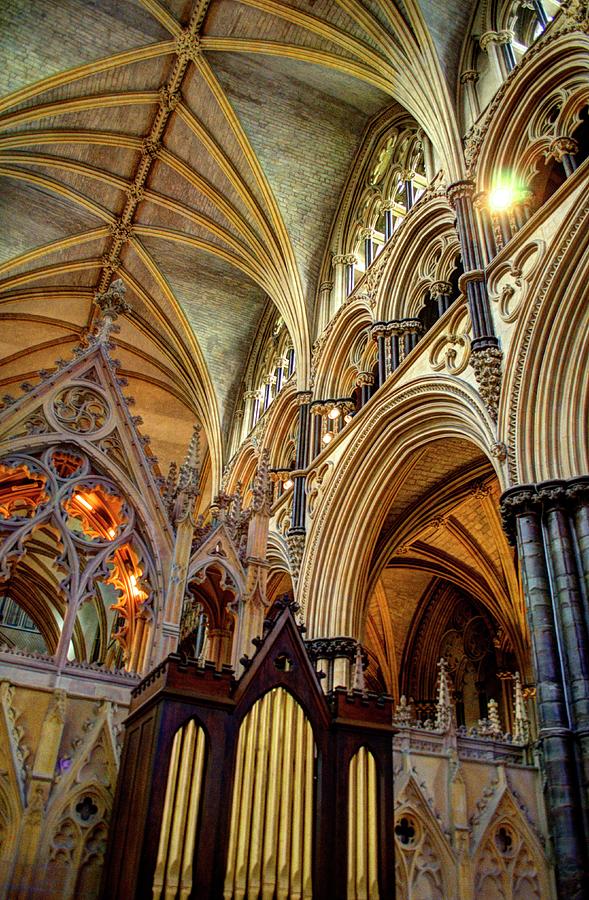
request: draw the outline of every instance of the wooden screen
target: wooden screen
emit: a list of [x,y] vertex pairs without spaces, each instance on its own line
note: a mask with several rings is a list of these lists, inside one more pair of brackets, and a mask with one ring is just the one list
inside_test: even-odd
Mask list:
[[348,900],[379,900],[378,874],[377,794],[376,766],[373,755],[365,747],[361,747],[351,760],[349,767],[348,814]]

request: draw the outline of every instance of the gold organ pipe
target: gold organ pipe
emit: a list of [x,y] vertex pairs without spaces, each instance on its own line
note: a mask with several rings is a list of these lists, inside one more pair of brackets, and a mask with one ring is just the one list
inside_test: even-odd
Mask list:
[[202,777],[204,764],[205,744],[205,737],[204,732],[200,726],[197,730],[196,745],[194,752],[191,778],[190,801],[189,799],[183,854],[180,875],[180,900],[188,900],[192,887],[192,870],[196,830],[202,785]]
[[270,699],[270,744],[266,809],[264,820],[264,831],[262,865],[262,900],[273,900],[276,881],[277,853],[277,841],[280,822],[280,804],[282,784],[281,779],[281,762],[280,745],[283,734],[283,709],[288,696],[284,691],[276,690],[271,692]]
[[303,844],[303,898],[312,898],[312,857],[314,782],[314,742],[312,729],[310,723],[304,718],[306,744],[305,751],[305,796]]
[[289,896],[290,882],[289,878],[290,872],[293,801],[293,794],[296,787],[293,780],[292,748],[296,714],[296,705],[292,697],[287,693],[285,700],[285,709],[283,730],[281,792],[280,823],[278,847],[277,900],[288,900]]
[[350,761],[348,781],[349,790],[348,813],[348,900],[379,900],[378,872],[377,798],[376,767],[374,756],[363,746]]
[[274,691],[271,691],[264,696],[261,706],[260,725],[257,744],[257,757],[255,772],[255,781],[250,842],[250,854],[248,878],[248,892],[257,897],[261,884],[261,872],[263,831],[268,771],[268,758],[270,727],[270,712]]
[[184,728],[185,732],[181,756],[177,790],[175,799],[167,866],[166,867],[165,900],[175,900],[179,884],[185,832],[185,827],[190,787],[190,777],[192,772],[196,734],[195,722],[191,720]]
[[295,900],[312,897],[313,788],[315,751],[312,729],[301,708],[287,691],[276,687],[258,701],[243,720],[238,739],[227,866],[224,889],[224,900],[242,900],[247,897],[269,900]]
[[356,834],[355,824],[357,816],[357,789],[356,785],[357,779],[358,758],[357,754],[350,760],[348,779],[348,896],[349,900],[356,900],[356,863],[357,857]]
[[367,783],[368,805],[368,891],[370,899],[379,897],[378,872],[378,850],[377,817],[378,812],[377,797],[376,764],[372,753],[367,752]]
[[237,851],[236,858],[235,891],[233,897],[238,898],[243,898],[247,887],[248,855],[251,827],[251,817],[253,793],[253,779],[256,763],[256,738],[260,713],[260,706],[257,702],[247,717],[247,739],[245,747],[245,758],[243,776],[241,808],[239,817]]
[[366,751],[363,746],[358,753],[357,778],[357,801],[356,834],[357,857],[356,868],[356,889],[358,900],[367,900],[367,821],[366,772]]
[[174,807],[174,802],[178,769],[178,763],[182,738],[182,731],[178,730],[174,737],[168,772],[166,790],[156,865],[153,884],[153,900],[159,900],[163,888],[170,831]]
[[291,852],[290,897],[296,900],[301,897],[302,889],[302,834],[303,800],[301,787],[303,783],[303,738],[304,716],[301,708],[297,705],[294,751],[294,788]]
[[229,844],[224,890],[224,896],[225,900],[232,897],[236,863],[238,827],[243,789],[243,778],[245,758],[245,748],[249,731],[248,716],[241,726],[239,733],[235,768]]

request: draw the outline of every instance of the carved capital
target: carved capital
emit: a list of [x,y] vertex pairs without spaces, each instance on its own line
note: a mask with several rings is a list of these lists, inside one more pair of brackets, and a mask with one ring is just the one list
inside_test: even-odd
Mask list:
[[498,408],[501,385],[501,363],[503,355],[500,349],[496,347],[488,347],[480,350],[473,350],[471,354],[471,364],[473,368],[481,397],[487,409],[493,420],[497,421]]
[[589,31],[589,4],[588,0],[564,0],[561,4],[561,8],[567,18],[580,27],[580,30]]
[[515,524],[517,516],[527,514],[531,512],[540,512],[540,501],[534,485],[521,485],[507,490],[500,498],[500,510],[503,528],[511,544],[515,545],[517,533]]
[[460,82],[463,84],[470,82],[475,83],[479,80],[479,72],[474,69],[468,69],[461,73],[460,78]]
[[374,385],[375,380],[372,372],[359,372],[357,376],[355,384],[359,387],[370,386]]
[[431,296],[450,296],[453,291],[453,287],[451,283],[443,281],[438,281],[432,283],[430,290]]
[[576,140],[572,138],[564,136],[562,136],[553,140],[550,145],[550,154],[560,163],[565,155],[573,155],[579,152],[579,146]]
[[559,508],[566,508],[568,500],[567,491],[567,483],[562,480],[551,480],[537,485],[538,496],[542,503],[545,510],[553,510]]
[[305,404],[311,403],[313,396],[312,391],[300,391],[295,394],[297,406],[301,406]]
[[306,534],[304,530],[294,529],[290,529],[287,533],[286,538],[288,547],[292,578],[296,582],[299,576],[301,564],[304,552],[306,539]]
[[118,316],[129,312],[130,307],[125,298],[126,287],[122,279],[118,279],[112,282],[108,289],[101,293],[97,293],[94,298],[94,302],[101,311],[104,318],[108,317],[112,320],[116,319]]
[[475,189],[475,183],[471,180],[460,180],[462,181],[455,182],[447,187],[446,192],[447,197],[450,203],[453,207],[455,209],[458,200],[473,197]]

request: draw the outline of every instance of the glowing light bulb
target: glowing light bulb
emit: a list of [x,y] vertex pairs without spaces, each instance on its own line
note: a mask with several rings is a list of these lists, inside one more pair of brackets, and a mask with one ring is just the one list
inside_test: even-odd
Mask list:
[[336,406],[328,413],[328,417],[332,420],[338,419],[341,414],[341,410],[338,406]]
[[115,528],[111,528],[108,530],[108,534],[111,539],[114,539],[116,535],[116,530]]
[[344,422],[347,423],[349,423],[352,419],[353,417],[351,413],[348,413],[344,418]]
[[292,489],[293,485],[293,479],[289,478],[284,482],[283,487],[285,491]]
[[137,583],[137,579],[135,574],[133,573],[131,573],[129,577],[132,586],[135,587]]
[[334,435],[331,431],[327,431],[324,435],[322,439],[323,443],[327,445],[328,444],[332,441]]
[[76,494],[73,498],[87,509],[91,511],[93,510],[92,504],[84,497],[80,494]]

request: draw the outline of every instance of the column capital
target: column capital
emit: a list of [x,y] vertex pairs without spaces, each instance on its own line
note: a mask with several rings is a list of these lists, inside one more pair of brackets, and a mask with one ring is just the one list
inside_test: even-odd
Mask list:
[[479,39],[479,44],[484,51],[487,51],[490,45],[494,45],[507,44],[513,42],[514,35],[512,31],[507,29],[499,31],[488,31],[482,34]]
[[451,295],[453,291],[453,287],[450,282],[442,281],[436,281],[431,284],[430,291],[433,296],[447,296]]
[[558,162],[562,162],[563,156],[576,154],[579,150],[579,145],[575,139],[565,136],[560,136],[552,141],[549,148],[550,153]]
[[400,325],[404,333],[415,333],[420,334],[424,332],[424,327],[422,323],[419,319],[415,318],[406,318],[399,321],[399,325]]
[[404,181],[410,181],[414,178],[415,178],[416,173],[412,170],[408,169],[401,171],[401,179]]
[[308,404],[312,401],[313,396],[312,391],[299,391],[295,394],[297,405],[300,406]]
[[375,380],[372,372],[366,371],[358,372],[355,383],[357,387],[370,386],[374,385]]
[[476,83],[479,79],[479,72],[475,69],[469,69],[462,72],[460,76],[460,83],[463,84],[470,82]]
[[568,483],[566,492],[569,499],[574,505],[580,505],[589,503],[589,476],[580,476],[569,481]]
[[540,501],[534,484],[524,484],[507,489],[502,495],[499,502],[502,525],[510,543],[516,545],[516,528],[515,521],[518,516],[540,511]]
[[370,329],[370,336],[373,340],[377,340],[380,336],[381,338],[387,334],[388,323],[382,321],[373,323]]
[[544,510],[552,510],[558,508],[564,508],[567,504],[567,482],[559,479],[553,479],[537,485],[538,498],[542,502]]
[[245,400],[252,400],[259,399],[260,393],[259,395],[259,390],[251,390],[244,392],[243,396]]
[[472,199],[475,191],[475,182],[469,179],[468,179],[455,182],[447,186],[446,193],[448,200],[455,209],[458,200],[466,198]]
[[375,233],[375,229],[368,227],[361,229],[360,234],[361,239],[365,240],[372,239]]

